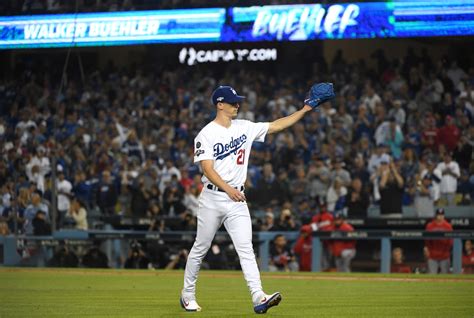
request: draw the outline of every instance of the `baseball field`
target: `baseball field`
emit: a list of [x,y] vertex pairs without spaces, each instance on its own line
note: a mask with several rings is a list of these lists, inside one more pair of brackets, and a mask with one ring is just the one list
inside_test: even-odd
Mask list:
[[[153,271],[62,269],[28,269],[0,268],[0,317],[187,317],[191,316],[208,317],[239,317],[254,316],[246,285],[241,272],[219,271],[202,271],[198,284],[198,300],[203,309],[201,313],[185,313],[179,306],[179,293],[182,285],[183,271]],[[269,310],[266,316],[279,317],[470,317],[474,317],[474,276],[387,275],[373,274],[302,274],[269,273],[262,276],[266,292],[281,291],[283,299],[279,306]]]

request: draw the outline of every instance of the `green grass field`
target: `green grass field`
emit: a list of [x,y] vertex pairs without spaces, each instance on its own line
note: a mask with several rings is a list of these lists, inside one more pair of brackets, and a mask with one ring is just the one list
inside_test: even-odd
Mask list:
[[[183,271],[147,271],[60,269],[24,269],[0,268],[0,317],[187,317],[191,316],[208,317],[238,317],[255,316],[245,282],[240,272],[218,271],[202,271],[198,283],[198,300],[203,309],[201,313],[185,313],[179,306],[179,296],[183,278]],[[266,292],[281,291],[283,299],[279,306],[269,310],[266,316],[277,317],[470,317],[474,317],[474,276],[387,275],[367,274],[272,274],[261,275]]]

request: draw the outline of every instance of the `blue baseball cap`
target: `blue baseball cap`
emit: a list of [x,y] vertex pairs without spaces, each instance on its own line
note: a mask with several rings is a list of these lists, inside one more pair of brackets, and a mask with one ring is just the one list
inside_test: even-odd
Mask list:
[[232,87],[228,86],[219,86],[212,94],[211,100],[214,105],[217,105],[217,103],[222,102],[231,104],[236,103],[242,102],[245,98],[244,96],[239,96],[235,90]]

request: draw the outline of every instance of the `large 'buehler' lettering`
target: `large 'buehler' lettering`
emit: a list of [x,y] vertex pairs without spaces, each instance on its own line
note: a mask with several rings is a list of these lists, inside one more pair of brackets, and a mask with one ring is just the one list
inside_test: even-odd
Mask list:
[[348,26],[358,25],[356,19],[359,15],[360,11],[359,6],[354,4],[350,4],[346,6],[340,5],[333,5],[328,7],[327,11],[320,4],[309,6],[300,6],[283,11],[273,11],[271,6],[263,8],[258,14],[253,26],[252,33],[253,37],[261,37],[267,35],[273,35],[276,39],[281,40],[285,37],[295,40],[304,40],[309,38],[311,34],[319,34],[324,31],[329,36],[342,35]]
[[235,139],[232,137],[230,142],[226,144],[218,143],[214,144],[213,150],[214,152],[214,157],[218,160],[224,159],[226,157],[232,153],[236,153],[238,149],[240,149],[247,140],[247,136],[244,134],[239,137],[235,138]]

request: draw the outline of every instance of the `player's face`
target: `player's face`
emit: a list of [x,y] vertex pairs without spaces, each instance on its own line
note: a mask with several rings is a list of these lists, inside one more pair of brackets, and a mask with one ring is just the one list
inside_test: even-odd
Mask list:
[[232,119],[233,118],[237,117],[238,111],[239,107],[240,109],[240,104],[238,103],[223,103],[225,104],[224,109],[225,113],[229,115]]

